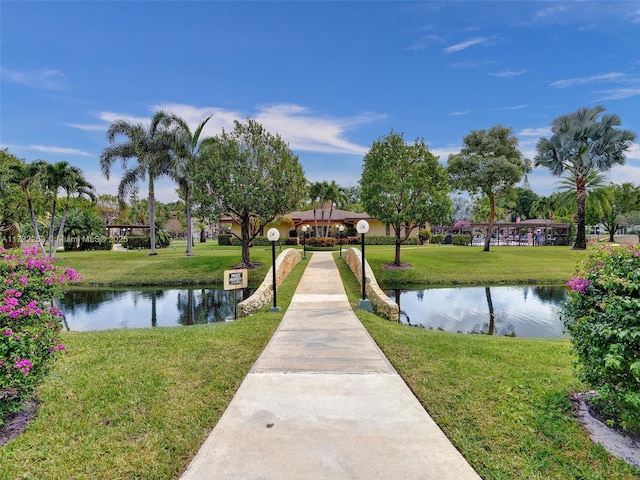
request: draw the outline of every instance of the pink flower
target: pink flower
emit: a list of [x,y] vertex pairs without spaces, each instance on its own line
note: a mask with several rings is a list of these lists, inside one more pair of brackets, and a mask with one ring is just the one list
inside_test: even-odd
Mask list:
[[33,365],[28,359],[22,359],[20,360],[16,360],[16,363],[14,364],[14,368],[18,369],[21,373],[26,374],[28,374]]
[[580,278],[572,278],[566,283],[571,289],[573,291],[577,291],[583,295],[587,290],[587,289],[591,282],[589,280]]

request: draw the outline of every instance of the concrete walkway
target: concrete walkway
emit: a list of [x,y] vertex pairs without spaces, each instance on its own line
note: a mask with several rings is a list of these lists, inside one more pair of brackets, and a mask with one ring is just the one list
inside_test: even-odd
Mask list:
[[228,479],[238,480],[403,479],[463,480],[480,478],[469,465],[429,416],[361,324],[351,309],[332,253],[313,254],[281,324],[237,392],[224,414],[184,474],[181,480]]

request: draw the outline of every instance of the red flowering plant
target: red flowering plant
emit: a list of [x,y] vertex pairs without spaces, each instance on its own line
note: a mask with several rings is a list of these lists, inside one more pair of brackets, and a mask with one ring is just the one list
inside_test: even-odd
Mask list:
[[590,402],[613,423],[628,431],[640,431],[640,245],[615,247],[604,246],[586,258],[577,276],[568,282],[571,292],[560,314],[569,334],[578,359],[578,377],[594,388],[597,394]]
[[81,276],[72,269],[62,269],[55,266],[52,258],[38,258],[38,248],[27,249],[21,254],[10,254],[0,246],[0,426],[5,415],[19,407],[22,401],[31,394],[47,372],[56,354],[63,351],[65,347],[59,340],[59,335],[62,325],[60,311],[53,306],[53,301],[60,293],[65,283],[78,280]]

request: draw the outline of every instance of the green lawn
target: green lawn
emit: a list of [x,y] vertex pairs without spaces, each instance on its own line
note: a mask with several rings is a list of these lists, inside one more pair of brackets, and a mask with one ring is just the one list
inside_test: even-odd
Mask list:
[[[0,448],[0,479],[176,479],[205,439],[277,326],[284,313],[262,312],[238,321],[216,325],[62,334],[70,355],[60,359],[40,390],[38,417],[21,437]],[[401,326],[360,310],[356,313],[430,414],[484,479],[638,479],[638,470],[612,457],[592,442],[572,414],[571,392],[585,389],[574,377],[570,344],[567,340],[539,340],[454,334]],[[566,247],[501,247],[484,254],[479,248],[433,246],[403,249],[402,260],[415,266],[405,271],[383,271],[381,265],[393,259],[392,247],[367,247],[367,256],[378,276],[391,284],[449,283],[564,282],[573,275],[577,259],[585,254]],[[164,284],[219,284],[224,270],[240,262],[240,249],[196,243],[195,257],[184,257],[184,245],[159,251],[159,255],[151,258],[144,252],[99,252],[59,254],[61,264],[79,269],[91,285]],[[300,263],[278,291],[279,305],[286,308],[307,262]],[[264,277],[271,261],[269,248],[253,248],[252,259],[266,264],[252,273],[255,285]],[[360,289],[352,273],[338,261],[352,304],[357,303]]]
[[[394,260],[394,246],[367,246],[365,251],[367,259],[373,269],[380,284],[384,286],[504,283],[564,283],[574,274],[577,261],[585,255],[583,251],[575,251],[568,247],[493,247],[490,252],[483,252],[481,247],[461,247],[430,245],[418,247],[412,246],[403,247],[401,259],[403,263],[410,263],[413,267],[403,270],[386,270],[383,265]],[[148,250],[58,253],[58,264],[73,267],[84,275],[83,286],[200,285],[222,284],[223,271],[241,262],[240,247],[220,247],[213,242],[195,243],[194,256],[185,257],[185,242],[177,242],[174,246],[158,250],[158,256],[148,256]],[[271,249],[267,247],[255,247],[251,249],[252,261],[264,263],[262,267],[250,272],[250,284],[257,285],[262,281],[271,264]]]

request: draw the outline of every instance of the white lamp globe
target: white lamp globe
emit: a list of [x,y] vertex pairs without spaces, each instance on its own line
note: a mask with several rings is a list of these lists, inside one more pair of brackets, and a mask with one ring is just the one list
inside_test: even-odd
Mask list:
[[369,223],[365,220],[361,220],[357,222],[356,228],[357,232],[361,234],[366,234],[369,230]]
[[344,231],[345,227],[342,225],[341,224],[338,228],[339,231],[342,232]]
[[280,238],[280,234],[278,229],[274,228],[272,228],[268,230],[267,234],[267,238],[271,241],[276,241]]
[[301,227],[302,232],[305,233],[307,232],[308,227],[305,225]]

